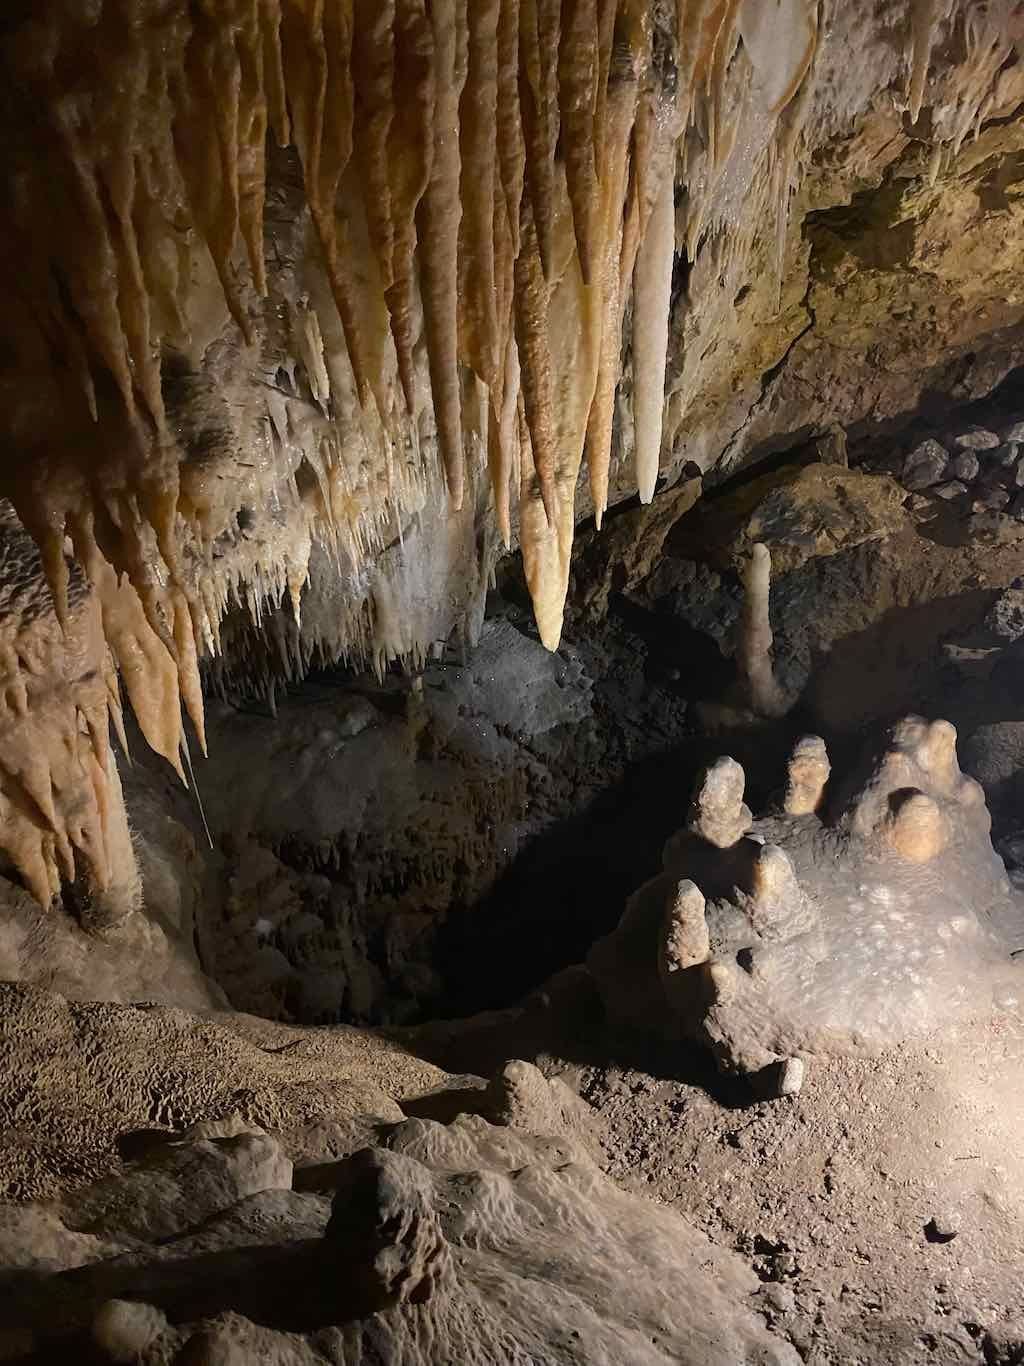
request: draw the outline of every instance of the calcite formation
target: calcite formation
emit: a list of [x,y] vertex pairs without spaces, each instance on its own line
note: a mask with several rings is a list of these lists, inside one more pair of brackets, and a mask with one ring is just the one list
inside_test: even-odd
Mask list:
[[756,1276],[737,1254],[717,1248],[673,1211],[619,1191],[570,1139],[535,1135],[462,1113],[449,1125],[413,1118],[381,1126],[359,1150],[293,1167],[279,1138],[242,1121],[227,1132],[166,1134],[153,1151],[111,1176],[48,1204],[0,1205],[0,1248],[20,1287],[5,1316],[4,1346],[26,1363],[68,1359],[141,1363],[286,1362],[301,1366],[328,1360],[343,1364],[456,1362],[471,1366],[508,1366],[528,1360],[558,1366],[664,1366],[795,1366],[800,1357],[755,1313]]
[[953,726],[911,716],[894,727],[884,748],[858,773],[835,781],[822,739],[806,736],[796,744],[778,803],[756,820],[743,803],[743,769],[730,758],[717,760],[698,785],[688,825],[664,846],[664,871],[634,894],[616,931],[595,946],[587,963],[613,1020],[672,1038],[695,1037],[711,1047],[722,1067],[745,1073],[768,1073],[780,1090],[793,1089],[792,1060],[817,1053],[876,1050],[1020,996],[1020,971],[1011,960],[1024,909],[990,843],[988,814],[980,785],[958,769]]
[[[775,364],[804,317],[785,284],[804,250],[790,231],[791,205],[819,153],[840,138],[855,145],[840,201],[914,143],[926,151],[927,188],[977,170],[1024,95],[1017,51],[1024,25],[1020,3],[910,0],[871,20],[836,2],[731,0],[202,0],[50,0],[11,12],[0,41],[1,146],[8,173],[0,201],[4,374],[0,489],[36,543],[62,631],[71,623],[73,557],[96,598],[104,639],[151,744],[175,766],[187,746],[178,696],[203,747],[200,659],[220,651],[222,617],[237,604],[257,625],[287,600],[296,631],[276,637],[284,675],[321,659],[418,660],[435,645],[453,583],[475,582],[457,609],[474,612],[499,542],[518,538],[544,644],[559,642],[582,465],[588,474],[579,502],[600,517],[622,479],[612,454],[632,453],[632,486],[648,501],[700,405],[724,419],[736,365],[748,377]],[[307,633],[298,628],[311,564],[319,563],[325,587]],[[31,872],[21,845],[6,845],[41,894],[52,888],[52,860]],[[32,813],[39,840],[59,842],[68,814]],[[721,343],[737,360],[719,363],[714,393],[702,368]],[[767,331],[745,323],[755,302]]]

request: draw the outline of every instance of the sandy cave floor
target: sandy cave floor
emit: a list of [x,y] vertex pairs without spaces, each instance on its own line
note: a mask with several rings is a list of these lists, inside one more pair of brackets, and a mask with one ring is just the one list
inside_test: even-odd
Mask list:
[[674,1208],[706,1233],[714,1244],[740,1252],[763,1281],[757,1309],[811,1366],[952,1366],[956,1363],[1015,1366],[1024,1361],[1024,1016],[1003,1012],[963,1025],[954,1033],[895,1048],[876,1058],[809,1058],[805,1086],[797,1097],[756,1101],[745,1084],[719,1076],[701,1051],[661,1054],[649,1040],[604,1037],[577,984],[566,989],[540,994],[522,1019],[494,1017],[427,1045],[432,1058],[485,1069],[517,1052],[576,1087],[596,1113],[607,1174],[626,1189]]

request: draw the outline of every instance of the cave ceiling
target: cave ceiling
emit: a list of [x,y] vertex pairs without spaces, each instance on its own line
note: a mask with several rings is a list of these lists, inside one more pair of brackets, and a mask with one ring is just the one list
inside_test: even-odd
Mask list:
[[416,665],[458,628],[472,637],[493,567],[504,548],[519,547],[542,642],[558,647],[576,523],[636,495],[646,503],[684,470],[713,480],[809,433],[897,421],[932,387],[982,394],[1021,359],[1024,144],[1024,5],[1008,0],[849,4],[834,0],[59,0],[9,4],[0,23],[2,354],[0,492],[20,519],[6,516],[0,751],[6,846],[41,900],[82,860],[102,872],[110,822],[106,706],[118,717],[123,685],[149,743],[183,773],[188,764],[182,704],[203,747],[202,669],[214,661],[250,681],[336,661]]

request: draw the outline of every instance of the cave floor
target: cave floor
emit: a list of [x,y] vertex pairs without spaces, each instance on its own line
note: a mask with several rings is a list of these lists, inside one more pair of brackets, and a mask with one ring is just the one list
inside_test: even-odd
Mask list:
[[652,1041],[606,1037],[579,995],[583,987],[570,975],[533,999],[522,1016],[485,1016],[443,1034],[428,1026],[430,1056],[451,1066],[491,1067],[512,1056],[532,1057],[548,1075],[561,1075],[595,1109],[607,1173],[623,1188],[674,1208],[718,1245],[743,1255],[762,1282],[758,1307],[769,1326],[814,1366],[949,1366],[955,1363],[1019,1363],[1024,1299],[1024,1017],[1005,1011],[876,1056],[809,1058],[805,1084],[798,1096],[756,1101],[742,1082],[719,1076],[699,1049],[671,1053]]

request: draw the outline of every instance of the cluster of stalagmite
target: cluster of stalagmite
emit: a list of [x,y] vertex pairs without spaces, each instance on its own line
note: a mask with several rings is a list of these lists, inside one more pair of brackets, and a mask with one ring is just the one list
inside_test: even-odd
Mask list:
[[[37,544],[62,628],[68,629],[69,552],[94,587],[104,636],[150,742],[176,766],[184,741],[178,692],[203,743],[198,658],[219,649],[221,616],[234,598],[258,614],[288,595],[297,618],[314,545],[339,567],[339,644],[385,662],[429,644],[389,615],[388,583],[373,580],[374,557],[446,496],[453,514],[476,505],[489,478],[498,533],[507,546],[517,532],[543,643],[557,646],[568,579],[577,481],[584,459],[598,522],[607,504],[617,386],[625,353],[632,358],[635,483],[644,501],[654,494],[661,454],[674,261],[681,245],[692,263],[703,242],[730,242],[729,293],[750,242],[733,232],[743,205],[782,242],[802,132],[814,95],[820,7],[812,0],[676,0],[91,0],[49,0],[11,15],[0,38],[1,146],[8,173],[0,198],[0,259],[7,303],[0,324],[4,363],[0,488]],[[932,44],[960,24],[968,56],[932,120],[936,146],[956,149],[992,105],[1013,40],[1002,0],[969,16],[923,0],[906,12],[905,89],[890,92],[915,118],[928,95]],[[210,398],[176,400],[176,376],[198,373],[216,355],[235,446],[224,468],[211,455]],[[224,489],[243,476],[270,532],[228,565],[221,548],[240,510]],[[261,412],[230,388],[240,375],[265,397]],[[299,211],[285,191],[298,181]]]
[[803,736],[792,751],[783,788],[768,814],[755,818],[744,801],[745,773],[737,761],[723,756],[700,775],[686,825],[664,845],[662,872],[634,894],[616,931],[593,948],[587,965],[611,1014],[632,1026],[672,1037],[691,1034],[712,1047],[723,1067],[749,1073],[763,1072],[777,1089],[794,1089],[792,1063],[799,1055],[883,1047],[1001,999],[1015,999],[1020,986],[1006,927],[1019,925],[1020,903],[989,840],[989,820],[981,787],[958,769],[955,730],[948,722],[909,717],[893,728],[883,749],[847,783],[833,784],[826,745],[818,736]]

